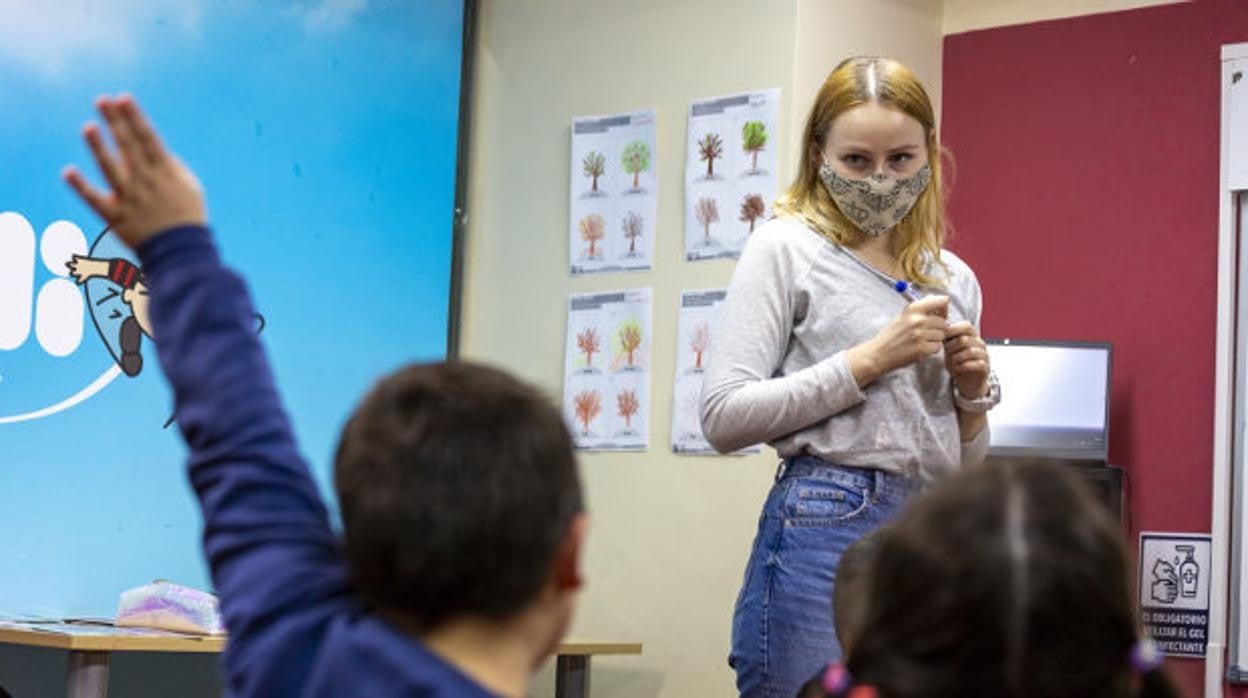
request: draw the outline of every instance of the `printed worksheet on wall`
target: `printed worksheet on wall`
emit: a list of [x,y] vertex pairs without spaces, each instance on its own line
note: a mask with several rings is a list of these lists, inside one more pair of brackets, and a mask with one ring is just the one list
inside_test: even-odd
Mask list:
[[564,414],[578,449],[597,451],[622,451],[645,450],[649,443],[652,293],[650,287],[622,291],[571,295],[569,301],[565,357]]
[[779,88],[763,90],[696,101],[690,105],[685,180],[685,259],[691,261],[738,257],[752,231],[771,215],[771,207],[777,193],[777,146],[776,133]]
[[[722,289],[684,291],[681,295],[679,307],[671,433],[671,445],[673,453],[688,455],[715,455],[719,453],[706,441],[701,424],[701,399],[706,366],[713,348],[712,341],[722,310],[727,291]],[[758,453],[761,446],[753,446],[735,453],[740,454]]]
[[657,215],[657,159],[654,109],[625,114],[577,118],[573,120],[570,175],[569,258],[571,274],[652,269]]

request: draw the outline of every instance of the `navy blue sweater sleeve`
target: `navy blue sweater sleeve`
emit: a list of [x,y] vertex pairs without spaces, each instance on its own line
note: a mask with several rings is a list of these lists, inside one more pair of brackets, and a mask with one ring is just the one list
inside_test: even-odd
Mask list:
[[138,250],[148,280],[153,334],[160,361],[175,394],[177,423],[189,447],[189,477],[203,509],[204,546],[230,638],[224,665],[231,690],[235,695],[298,695],[301,682],[309,673],[330,616],[352,606],[346,565],[316,486],[298,451],[257,332],[253,308],[242,279],[222,265],[207,228],[192,226],[166,231]]

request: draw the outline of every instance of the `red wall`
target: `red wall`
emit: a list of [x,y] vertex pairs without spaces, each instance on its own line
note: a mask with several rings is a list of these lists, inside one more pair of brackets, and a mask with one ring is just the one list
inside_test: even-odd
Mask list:
[[[1207,532],[1210,528],[1220,112],[1220,46],[1248,40],[1248,3],[1235,0],[1200,1],[966,33],[945,38],[942,136],[954,159],[951,211],[954,234],[948,246],[966,258],[978,274],[985,296],[984,332],[986,336],[1109,341],[1114,344],[1110,460],[1126,470],[1131,534],[1144,530]],[[1192,696],[1203,690],[1203,661],[1170,661],[1171,671]],[[1248,696],[1248,690],[1235,689],[1230,695]]]

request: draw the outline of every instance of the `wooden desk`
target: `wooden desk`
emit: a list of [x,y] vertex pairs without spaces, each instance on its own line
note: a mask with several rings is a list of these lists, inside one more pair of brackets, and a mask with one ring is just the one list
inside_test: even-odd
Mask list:
[[0,623],[0,643],[67,650],[69,654],[66,689],[66,698],[105,698],[107,693],[110,653],[120,651],[143,652],[219,653],[224,650],[226,640],[224,636],[209,636],[201,637],[139,629],[132,629],[90,624],[43,623]]
[[615,643],[568,641],[561,644],[557,650],[556,667],[556,698],[587,698],[590,690],[590,661],[593,656],[618,655],[642,655],[642,643]]
[[[224,636],[199,637],[139,629],[116,628],[89,624],[29,623],[0,625],[0,644],[42,647],[69,651],[66,691],[67,698],[105,698],[107,692],[110,652],[144,652],[220,653],[227,643]],[[556,662],[556,698],[587,698],[590,684],[590,661],[593,656],[620,655],[641,655],[642,643],[626,643],[567,641],[558,646]]]

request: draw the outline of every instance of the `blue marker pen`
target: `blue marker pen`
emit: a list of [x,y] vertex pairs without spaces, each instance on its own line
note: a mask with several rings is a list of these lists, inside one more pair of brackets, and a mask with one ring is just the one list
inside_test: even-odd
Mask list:
[[916,302],[922,298],[923,296],[914,285],[899,279],[893,285],[894,289],[911,303]]

